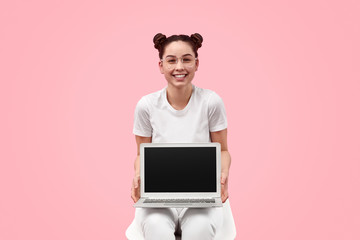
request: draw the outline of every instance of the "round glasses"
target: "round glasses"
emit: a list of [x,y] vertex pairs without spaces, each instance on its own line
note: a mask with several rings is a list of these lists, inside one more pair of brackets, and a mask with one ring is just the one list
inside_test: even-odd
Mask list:
[[195,64],[196,60],[198,59],[190,55],[186,56],[184,56],[179,58],[172,56],[168,56],[164,59],[161,59],[161,60],[166,68],[170,70],[174,69],[177,65],[179,61],[178,61],[180,58],[182,65],[186,68],[191,68],[195,66]]

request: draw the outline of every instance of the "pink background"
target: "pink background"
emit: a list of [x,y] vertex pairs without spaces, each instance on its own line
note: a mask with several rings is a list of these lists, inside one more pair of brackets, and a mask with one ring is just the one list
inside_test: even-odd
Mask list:
[[200,32],[204,38],[203,46],[199,51],[200,66],[193,83],[197,86],[214,90],[223,98],[228,115],[229,149],[233,159],[230,176],[230,200],[237,228],[237,239],[251,240],[360,239],[360,93],[360,4],[357,0],[337,1],[321,0],[290,1],[282,0],[264,1],[197,1],[191,0],[171,1],[1,1],[0,6],[0,110],[0,240],[74,240],[125,239],[124,233],[134,214],[130,191],[136,147],[132,130],[134,108],[140,97],[164,87],[167,83],[157,68],[158,54],[153,47],[152,38],[158,31],[167,35]]

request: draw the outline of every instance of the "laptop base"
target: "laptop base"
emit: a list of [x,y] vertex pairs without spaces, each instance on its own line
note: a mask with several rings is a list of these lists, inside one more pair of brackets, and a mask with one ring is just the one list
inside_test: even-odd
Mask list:
[[178,202],[180,203],[172,202],[152,203],[145,203],[143,202],[147,199],[145,198],[140,198],[133,206],[136,208],[203,208],[218,207],[222,207],[223,205],[222,206],[221,198],[214,198],[215,202],[211,203],[203,203],[205,202],[197,203],[184,203]]

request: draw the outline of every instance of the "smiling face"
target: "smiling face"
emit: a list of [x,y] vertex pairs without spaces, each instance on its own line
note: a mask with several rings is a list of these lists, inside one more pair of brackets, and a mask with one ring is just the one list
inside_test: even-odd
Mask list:
[[[168,44],[165,48],[162,58],[164,60],[159,62],[160,73],[164,74],[165,78],[168,82],[168,86],[179,88],[187,87],[191,86],[191,82],[193,79],[198,68],[199,62],[198,60],[194,60],[194,64],[187,64],[187,60],[188,61],[195,58],[195,54],[190,44],[182,41],[175,41]],[[177,63],[172,63],[172,66],[169,65],[169,61],[165,60],[170,58],[177,60],[178,59]]]

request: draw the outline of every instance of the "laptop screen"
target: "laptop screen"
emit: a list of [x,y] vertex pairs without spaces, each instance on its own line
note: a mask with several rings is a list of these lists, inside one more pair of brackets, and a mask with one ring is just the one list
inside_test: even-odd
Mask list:
[[186,192],[216,192],[216,147],[145,147],[144,152],[144,191],[148,193],[163,193]]

